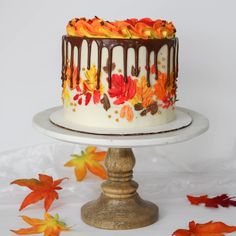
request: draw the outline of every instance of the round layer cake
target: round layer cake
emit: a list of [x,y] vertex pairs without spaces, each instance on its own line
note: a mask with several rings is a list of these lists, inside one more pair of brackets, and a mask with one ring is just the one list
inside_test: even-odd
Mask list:
[[138,127],[155,127],[175,120],[176,84],[176,79],[178,75],[178,40],[175,36],[175,28],[172,23],[161,20],[153,20],[146,18],[140,20],[136,19],[132,19],[110,22],[96,17],[92,19],[77,18],[70,21],[67,26],[67,35],[62,37],[62,85],[63,87],[62,96],[64,107],[64,119],[70,122],[84,126],[103,128],[111,128],[115,132],[119,132],[119,129],[134,129]]

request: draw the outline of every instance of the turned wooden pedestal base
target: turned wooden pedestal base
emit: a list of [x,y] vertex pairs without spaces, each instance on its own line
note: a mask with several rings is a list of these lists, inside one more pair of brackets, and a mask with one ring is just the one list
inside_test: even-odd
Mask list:
[[132,170],[135,164],[135,158],[131,148],[109,148],[105,162],[108,172],[108,180],[102,184],[102,193],[99,199],[88,203],[83,206],[81,210],[81,215],[84,222],[92,226],[105,229],[121,230],[139,228],[152,224],[158,220],[158,207],[154,204],[150,202],[142,200],[137,193],[138,184],[134,181],[132,181],[133,172]]

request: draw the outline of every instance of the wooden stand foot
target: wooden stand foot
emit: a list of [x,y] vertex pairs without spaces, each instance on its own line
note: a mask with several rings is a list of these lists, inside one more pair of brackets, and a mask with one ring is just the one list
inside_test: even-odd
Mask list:
[[138,184],[132,180],[132,170],[135,164],[135,158],[131,148],[109,148],[105,162],[108,172],[108,180],[102,184],[102,193],[98,200],[92,201],[84,205],[81,210],[81,215],[84,222],[92,226],[105,229],[119,230],[139,228],[155,223],[158,219],[158,207],[154,204],[150,202],[142,200],[137,193]]

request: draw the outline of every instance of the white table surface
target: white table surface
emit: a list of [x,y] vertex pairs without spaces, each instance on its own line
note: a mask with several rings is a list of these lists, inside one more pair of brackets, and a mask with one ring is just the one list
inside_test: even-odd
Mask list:
[[[139,183],[139,187],[138,191],[142,197],[155,203],[160,207],[160,218],[158,222],[150,226],[134,230],[120,231],[112,231],[98,229],[88,226],[81,221],[80,214],[80,207],[87,201],[97,198],[100,193],[100,188],[101,180],[89,174],[87,178],[81,183],[77,183],[74,178],[73,169],[63,167],[64,163],[69,160],[70,154],[80,152],[82,146],[69,144],[59,144],[55,145],[43,145],[31,147],[0,154],[0,236],[14,236],[8,229],[15,229],[29,226],[17,216],[24,215],[35,217],[42,218],[44,212],[41,203],[28,207],[20,213],[17,209],[29,190],[15,185],[8,185],[13,180],[19,178],[28,178],[37,177],[38,173],[45,173],[57,178],[68,176],[70,180],[62,182],[63,190],[60,191],[60,199],[54,202],[52,207],[49,212],[51,214],[59,213],[60,217],[68,224],[73,226],[73,231],[63,233],[60,235],[77,236],[112,236],[140,236],[145,234],[150,235],[170,236],[177,228],[187,228],[188,222],[194,220],[199,223],[204,223],[211,220],[218,221],[222,221],[230,225],[236,225],[236,207],[229,208],[209,209],[202,206],[191,206],[186,199],[186,194],[194,194],[196,195],[207,194],[214,196],[218,194],[227,193],[231,195],[236,195],[236,160],[230,160],[226,162],[211,163],[203,172],[198,171],[194,172],[187,172],[182,169],[178,162],[171,162],[166,158],[154,153],[153,156],[145,157],[145,149],[133,149],[136,156],[136,163],[134,175],[134,179]],[[235,236],[235,233],[225,235]]]

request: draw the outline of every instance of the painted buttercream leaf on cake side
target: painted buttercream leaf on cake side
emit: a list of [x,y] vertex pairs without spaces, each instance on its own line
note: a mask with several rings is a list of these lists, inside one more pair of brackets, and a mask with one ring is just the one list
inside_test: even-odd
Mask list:
[[[75,89],[76,85],[76,81],[78,70],[76,65],[73,65],[73,72],[71,72],[71,68],[70,63],[68,63],[66,69],[66,79],[68,87],[72,88],[70,89]],[[73,73],[72,76],[72,82],[71,79],[71,73]]]
[[120,113],[120,117],[122,118],[126,118],[127,121],[130,122],[134,119],[134,115],[133,112],[132,107],[128,105],[124,105],[121,109]]
[[192,205],[196,205],[205,204],[206,207],[217,208],[220,206],[224,207],[235,206],[236,206],[236,202],[235,197],[230,197],[226,194],[224,194],[211,198],[207,196],[209,195],[203,195],[198,197],[189,195],[187,195],[188,200],[189,200]]
[[29,189],[33,191],[27,195],[23,201],[20,207],[20,211],[26,207],[31,204],[34,204],[41,200],[44,200],[44,207],[46,211],[48,211],[51,205],[54,201],[54,200],[59,199],[59,194],[58,196],[57,190],[61,190],[63,188],[59,186],[63,180],[67,179],[69,178],[64,178],[56,180],[55,180],[50,176],[42,174],[39,174],[39,180],[34,178],[30,179],[18,179],[10,183],[12,184],[16,184],[20,186],[29,188]]
[[13,232],[18,235],[24,235],[39,234],[43,233],[44,236],[59,236],[61,232],[65,231],[69,231],[71,228],[72,227],[68,227],[64,222],[60,221],[59,216],[57,213],[54,217],[48,213],[45,213],[44,215],[44,219],[31,218],[27,216],[21,216],[21,217],[25,222],[31,226],[30,228],[24,228],[16,230],[10,230]]
[[153,99],[154,93],[152,89],[152,88],[147,86],[147,81],[145,76],[142,76],[140,80],[137,82],[136,93],[134,97],[131,101],[132,104],[137,107],[137,105],[138,103],[140,108],[142,104],[143,109],[144,108],[146,108],[155,101]]
[[103,161],[106,155],[106,151],[100,151],[98,152],[96,147],[92,146],[88,146],[85,150],[86,151],[81,151],[81,155],[73,154],[71,155],[72,159],[63,165],[66,167],[74,167],[75,174],[77,181],[82,181],[85,177],[87,173],[87,169],[88,170],[95,175],[98,176],[103,179],[107,179],[107,174],[105,169],[99,162],[99,161]]
[[[103,67],[104,72],[107,74],[108,74],[108,61],[107,59],[106,66]],[[113,61],[111,68],[112,71],[114,71],[116,67],[116,65]]]
[[170,75],[170,82],[167,86],[167,75],[158,71],[158,79],[155,83],[154,87],[155,91],[155,95],[157,96],[157,99],[162,101],[162,105],[161,103],[162,108],[167,108],[175,103],[175,92],[174,77],[172,72]]
[[70,100],[70,93],[68,89],[68,85],[66,80],[63,84],[62,97],[63,102],[67,108],[68,106],[69,108]]
[[111,98],[115,98],[113,104],[118,105],[122,104],[131,99],[135,96],[136,92],[136,88],[137,80],[132,79],[129,75],[127,78],[127,82],[125,82],[124,76],[120,74],[112,74],[112,83],[111,87],[108,91],[108,93]]
[[227,233],[231,233],[236,231],[236,226],[229,226],[222,222],[215,222],[211,221],[207,223],[203,224],[195,223],[194,221],[190,221],[192,222],[189,222],[189,229],[179,229],[175,231],[172,235],[173,236],[224,236],[226,232]]
[[102,105],[103,103],[103,107],[106,111],[109,110],[110,106],[111,108],[110,102],[108,97],[104,92],[104,95],[102,99],[101,100]]

